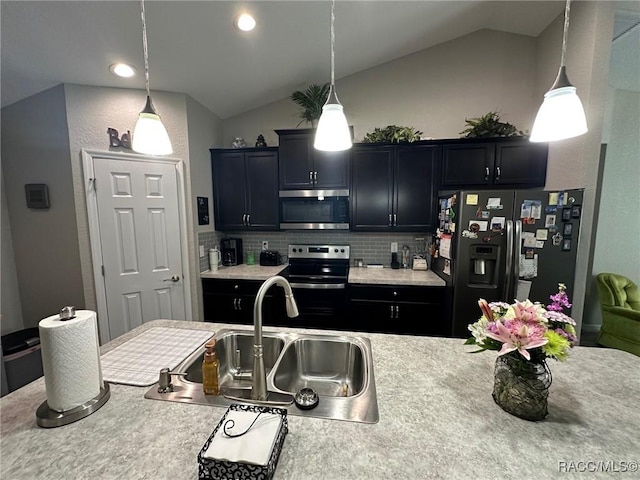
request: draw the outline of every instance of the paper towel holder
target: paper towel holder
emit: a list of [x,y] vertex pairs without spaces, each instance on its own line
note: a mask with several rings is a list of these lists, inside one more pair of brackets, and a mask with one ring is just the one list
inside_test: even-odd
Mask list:
[[86,417],[96,411],[107,402],[110,396],[110,391],[108,383],[104,382],[98,395],[81,405],[65,412],[60,412],[50,409],[46,400],[39,406],[36,412],[37,423],[40,427],[47,428],[52,428],[66,425]]

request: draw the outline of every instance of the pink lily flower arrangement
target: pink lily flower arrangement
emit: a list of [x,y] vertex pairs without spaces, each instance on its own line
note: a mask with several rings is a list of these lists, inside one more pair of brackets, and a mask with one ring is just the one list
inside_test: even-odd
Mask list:
[[480,347],[478,351],[497,350],[499,355],[511,354],[520,356],[530,362],[533,357],[537,360],[549,357],[562,361],[566,359],[570,350],[577,341],[574,320],[562,312],[563,308],[572,306],[569,302],[564,284],[559,284],[559,292],[551,297],[552,303],[547,307],[537,302],[533,303],[529,300],[522,302],[517,301],[512,304],[501,302],[489,302],[480,298],[478,304],[482,313],[478,321],[468,326],[472,336],[465,342]]

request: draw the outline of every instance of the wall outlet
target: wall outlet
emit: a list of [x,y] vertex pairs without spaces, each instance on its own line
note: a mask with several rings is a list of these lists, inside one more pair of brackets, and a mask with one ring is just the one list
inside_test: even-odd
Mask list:
[[398,243],[396,242],[391,242],[391,253],[397,253],[398,251]]
[[268,241],[262,241],[262,250],[268,250]]
[[205,250],[204,245],[199,245],[199,257],[202,258],[205,256]]

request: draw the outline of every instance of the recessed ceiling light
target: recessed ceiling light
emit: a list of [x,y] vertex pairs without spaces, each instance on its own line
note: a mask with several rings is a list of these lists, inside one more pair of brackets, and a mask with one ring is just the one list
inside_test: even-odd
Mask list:
[[243,13],[235,18],[234,24],[239,30],[244,31],[250,31],[254,29],[256,25],[256,21],[253,16],[247,13]]
[[135,68],[127,64],[121,63],[118,63],[110,65],[109,70],[114,74],[120,77],[127,78],[134,76],[136,72]]

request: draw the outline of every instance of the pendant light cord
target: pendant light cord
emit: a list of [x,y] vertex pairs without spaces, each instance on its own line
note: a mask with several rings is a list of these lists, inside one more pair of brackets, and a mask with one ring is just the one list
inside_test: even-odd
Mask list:
[[143,50],[145,70],[145,77],[147,96],[150,97],[149,73],[148,56],[147,34],[144,4],[144,0],[140,0],[141,8],[141,15],[143,31]]
[[565,14],[564,23],[563,38],[561,58],[561,67],[565,66],[566,50],[567,41],[569,24],[570,6],[571,0],[566,0]]
[[331,9],[330,27],[331,37],[331,86],[334,87],[335,85],[335,56],[334,52],[335,48],[335,31],[334,27],[335,17],[335,0],[332,0]]

